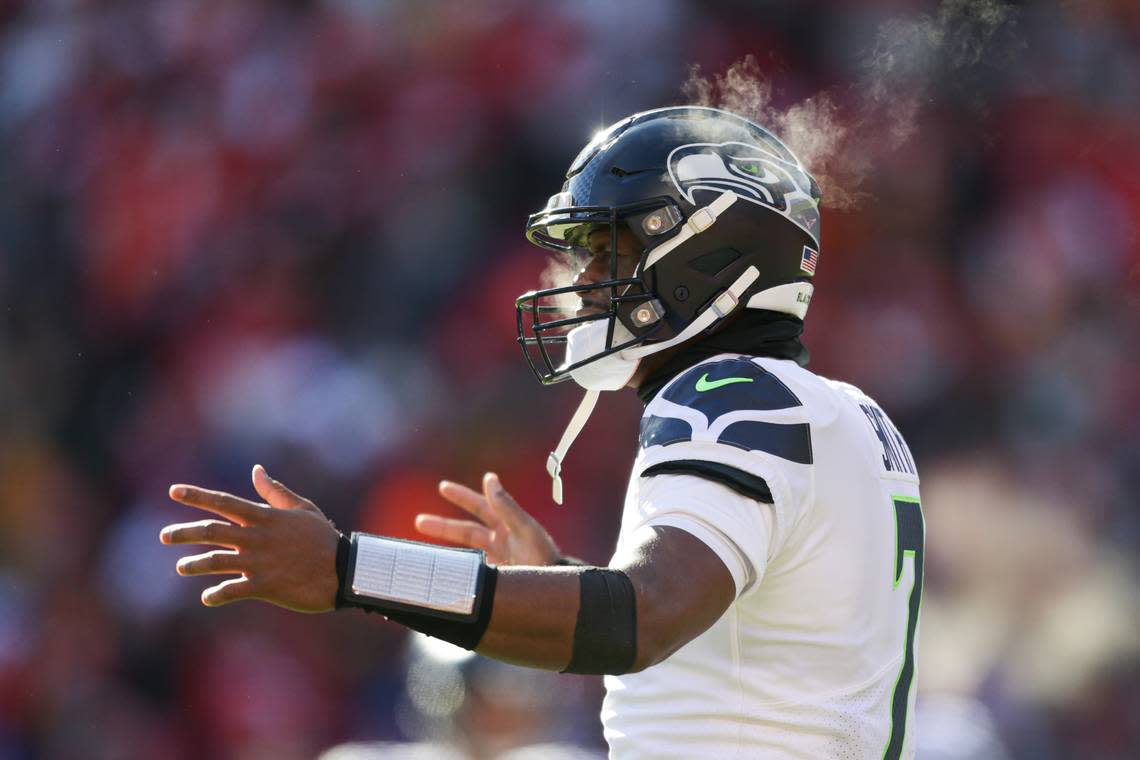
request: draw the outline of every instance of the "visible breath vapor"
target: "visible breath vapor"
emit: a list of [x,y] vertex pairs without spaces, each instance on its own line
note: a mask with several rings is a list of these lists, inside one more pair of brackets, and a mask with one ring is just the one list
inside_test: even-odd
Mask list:
[[[572,256],[552,256],[548,258],[548,264],[540,276],[540,288],[544,289],[565,287],[573,284],[580,271],[578,257]],[[574,312],[580,305],[579,295],[572,293],[563,293],[551,297],[542,303],[543,306],[556,306],[568,313]]]
[[[737,113],[770,129],[788,145],[820,183],[826,206],[839,209],[855,208],[868,194],[861,188],[875,155],[898,149],[915,131],[921,107],[937,81],[951,79],[948,75],[984,62],[1001,63],[993,41],[1000,30],[1012,26],[1015,9],[1003,0],[944,0],[933,15],[889,20],[880,26],[873,45],[862,61],[863,79],[848,93],[822,92],[784,109],[773,105],[773,87],[751,54],[711,79],[702,75],[699,66],[693,66],[681,92],[694,105],[713,106]],[[1006,45],[1006,54],[1015,47]]]

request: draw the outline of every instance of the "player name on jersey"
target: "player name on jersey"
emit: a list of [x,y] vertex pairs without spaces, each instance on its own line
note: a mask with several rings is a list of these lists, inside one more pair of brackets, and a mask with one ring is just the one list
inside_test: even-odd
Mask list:
[[871,404],[861,403],[860,407],[868,419],[883,448],[883,465],[887,471],[916,475],[917,471],[906,443],[894,425],[881,409]]

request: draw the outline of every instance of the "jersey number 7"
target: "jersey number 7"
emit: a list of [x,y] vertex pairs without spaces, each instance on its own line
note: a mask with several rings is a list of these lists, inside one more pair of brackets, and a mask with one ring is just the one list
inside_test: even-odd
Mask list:
[[883,754],[883,760],[894,760],[900,758],[905,737],[909,696],[914,679],[915,640],[923,586],[924,522],[919,499],[903,496],[892,496],[896,520],[896,545],[893,580],[896,590],[902,578],[905,558],[912,560],[914,581],[909,596],[904,659],[893,691],[891,703],[891,732]]

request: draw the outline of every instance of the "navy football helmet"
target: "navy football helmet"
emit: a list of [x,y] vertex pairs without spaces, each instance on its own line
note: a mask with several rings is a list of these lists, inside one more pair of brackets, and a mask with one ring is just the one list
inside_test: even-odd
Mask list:
[[[587,239],[600,230],[609,233],[610,278],[603,282],[530,291],[516,300],[518,339],[528,363],[543,384],[565,380],[587,365],[618,353],[629,362],[716,329],[717,324],[740,305],[788,313],[802,319],[808,308],[820,247],[819,186],[794,154],[771,133],[741,116],[708,107],[671,107],[634,114],[598,133],[571,163],[562,190],[526,222],[529,241],[557,253],[588,256]],[[568,337],[575,329],[605,320],[604,343],[587,356],[568,355]],[[633,275],[618,277],[618,233],[624,226],[643,247]],[[566,302],[586,292],[609,307],[599,313],[576,314]]]

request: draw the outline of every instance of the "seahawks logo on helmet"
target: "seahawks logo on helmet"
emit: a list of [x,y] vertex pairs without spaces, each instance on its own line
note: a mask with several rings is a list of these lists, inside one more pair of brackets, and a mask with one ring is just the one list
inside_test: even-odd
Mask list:
[[812,196],[810,179],[802,167],[782,159],[756,146],[738,142],[697,143],[678,146],[668,156],[669,174],[679,193],[692,204],[700,205],[694,196],[703,190],[718,195],[727,190],[734,191],[742,199],[775,209],[802,228],[818,243],[819,214],[817,200]]

